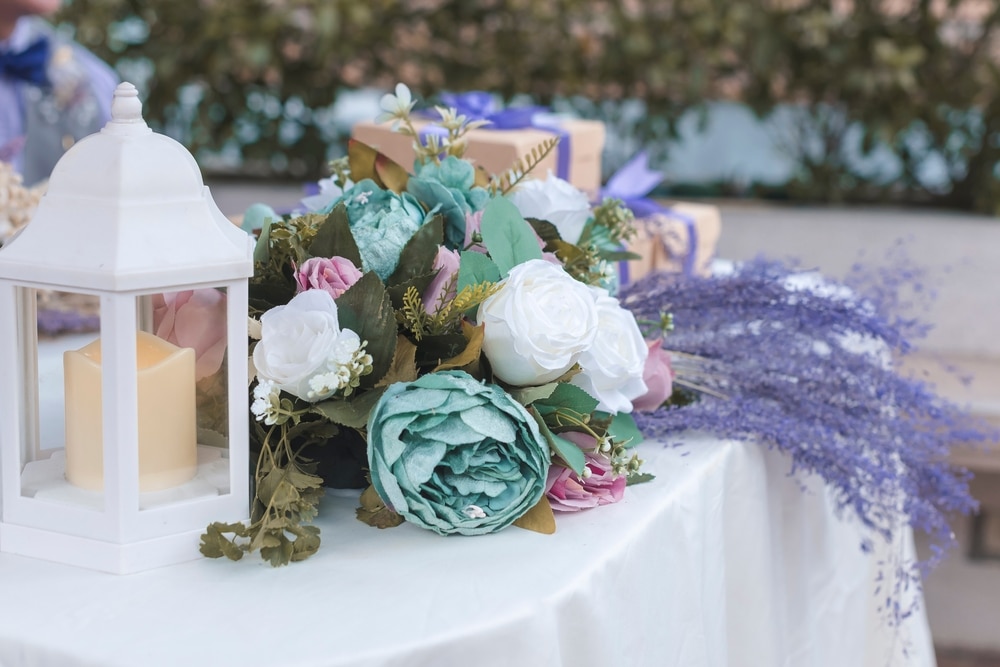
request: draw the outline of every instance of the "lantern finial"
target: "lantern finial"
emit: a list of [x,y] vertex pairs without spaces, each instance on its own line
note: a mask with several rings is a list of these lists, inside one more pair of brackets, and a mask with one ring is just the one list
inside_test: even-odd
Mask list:
[[115,88],[111,108],[111,121],[115,123],[144,123],[142,116],[142,104],[138,97],[138,91],[134,85],[124,81]]

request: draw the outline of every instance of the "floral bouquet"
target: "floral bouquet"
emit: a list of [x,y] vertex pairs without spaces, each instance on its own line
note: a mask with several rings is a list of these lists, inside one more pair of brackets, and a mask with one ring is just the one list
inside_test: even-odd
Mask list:
[[252,449],[258,452],[252,524],[212,524],[202,538],[202,552],[237,559],[250,550],[277,565],[306,558],[320,547],[318,529],[311,524],[323,486],[364,488],[357,517],[382,528],[408,521],[443,534],[477,535],[515,524],[547,533],[555,530],[554,511],[573,511],[619,501],[628,482],[645,480],[634,448],[642,439],[631,413],[635,407],[657,408],[672,394],[669,364],[656,339],[647,341],[637,320],[614,296],[622,243],[632,232],[633,214],[618,201],[608,200],[593,208],[586,195],[559,179],[533,180],[526,175],[558,142],[548,140],[504,174],[491,177],[462,158],[465,132],[479,125],[443,107],[435,130],[419,136],[409,119],[414,103],[403,85],[381,102],[387,116],[414,139],[417,155],[412,173],[363,144],[352,143],[309,213],[270,219],[260,230],[250,288],[252,331]]

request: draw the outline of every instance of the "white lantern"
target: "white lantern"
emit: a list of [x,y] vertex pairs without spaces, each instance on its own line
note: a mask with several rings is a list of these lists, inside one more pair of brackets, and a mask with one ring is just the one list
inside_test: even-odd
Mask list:
[[[2,491],[0,550],[117,573],[128,573],[197,558],[200,534],[211,521],[246,521],[249,515],[247,356],[248,279],[252,274],[252,240],[223,216],[215,204],[190,153],[174,140],[152,132],[143,120],[135,86],[123,82],[114,93],[111,121],[99,132],[75,144],[57,164],[32,222],[0,250],[0,480]],[[75,294],[99,304],[99,334],[40,341],[35,312],[38,295]]]

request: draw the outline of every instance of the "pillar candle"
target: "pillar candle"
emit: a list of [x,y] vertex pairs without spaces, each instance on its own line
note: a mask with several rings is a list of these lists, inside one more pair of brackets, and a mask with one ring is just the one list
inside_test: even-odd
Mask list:
[[[195,381],[195,351],[191,348],[180,348],[147,332],[137,332],[138,433],[139,485],[141,492],[156,491],[178,485],[192,478],[197,468],[197,435]],[[103,490],[102,382],[101,341],[97,339],[79,350],[66,351],[64,355],[66,432],[66,477],[73,485],[92,490]]]

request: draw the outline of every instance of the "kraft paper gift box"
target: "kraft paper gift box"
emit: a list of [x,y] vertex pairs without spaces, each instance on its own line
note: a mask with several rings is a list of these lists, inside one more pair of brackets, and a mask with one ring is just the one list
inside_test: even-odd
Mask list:
[[[597,120],[559,120],[559,127],[569,133],[568,148],[565,139],[532,170],[532,175],[544,179],[550,170],[557,175],[557,151],[570,150],[568,175],[566,179],[576,187],[588,193],[596,193],[601,185],[601,159],[605,138],[605,125]],[[464,156],[491,174],[499,174],[511,168],[517,160],[527,157],[532,149],[556,134],[552,131],[533,127],[521,129],[491,129],[485,127],[467,132],[468,147]],[[392,122],[381,124],[366,121],[356,124],[352,130],[352,137],[378,150],[408,170],[412,170],[414,161],[413,138],[394,131]],[[419,130],[431,121],[415,121],[414,126]]]
[[[718,206],[685,202],[664,204],[671,214],[658,214],[636,221],[637,234],[628,244],[628,250],[641,255],[641,259],[627,261],[627,282],[634,282],[653,271],[681,272],[689,268],[693,275],[708,276],[721,232],[721,217]],[[692,238],[691,229],[695,232]]]

